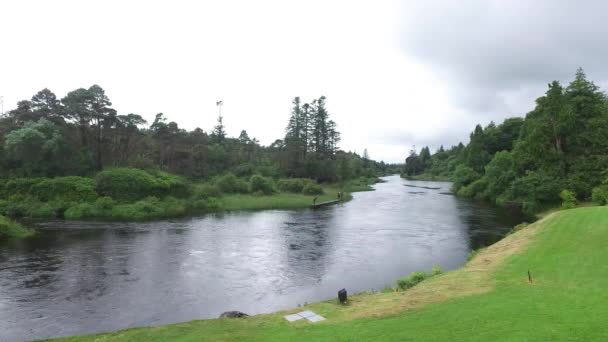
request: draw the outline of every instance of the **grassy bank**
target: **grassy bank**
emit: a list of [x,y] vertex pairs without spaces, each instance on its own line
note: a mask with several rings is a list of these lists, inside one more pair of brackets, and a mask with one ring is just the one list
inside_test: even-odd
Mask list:
[[248,177],[238,177],[229,173],[201,182],[193,182],[178,176],[159,171],[147,171],[129,168],[116,168],[102,171],[93,178],[75,176],[51,178],[16,178],[0,180],[0,214],[15,218],[84,220],[88,219],[103,220],[134,221],[161,219],[229,210],[278,209],[292,209],[309,207],[317,196],[317,203],[337,198],[337,192],[345,192],[344,200],[348,200],[352,197],[348,192],[372,190],[370,185],[380,180],[376,178],[362,177],[338,184],[318,184],[315,180],[299,178],[289,178],[277,179],[255,175]]
[[[307,195],[282,192],[267,196],[258,196],[247,194],[237,194],[225,196],[219,199],[219,210],[251,210],[274,209],[297,209],[310,207],[313,203],[313,199],[317,197],[316,203],[319,203],[337,199],[337,193],[344,190],[334,187],[323,187],[324,193],[320,195]],[[347,201],[353,198],[349,192],[344,192],[343,200]]]
[[[333,300],[312,304],[305,307],[327,317],[326,321],[313,324],[305,322],[287,323],[282,316],[300,309],[233,320],[229,319],[204,320],[156,327],[130,329],[112,333],[63,339],[69,341],[191,341],[198,340],[221,341],[249,340],[254,341],[345,340],[436,340],[440,341],[535,340],[607,340],[608,336],[605,320],[608,316],[607,295],[605,290],[608,286],[608,269],[605,264],[608,254],[605,244],[608,239],[608,207],[588,207],[556,212],[508,236],[497,243],[482,250],[463,268],[431,278],[404,292],[364,294],[350,297],[350,305],[340,306]],[[528,283],[528,269],[532,276],[532,283]]]
[[7,218],[7,217],[0,215],[0,240],[8,239],[13,238],[23,238],[31,236],[34,234],[34,231],[30,229],[24,227],[20,224]]

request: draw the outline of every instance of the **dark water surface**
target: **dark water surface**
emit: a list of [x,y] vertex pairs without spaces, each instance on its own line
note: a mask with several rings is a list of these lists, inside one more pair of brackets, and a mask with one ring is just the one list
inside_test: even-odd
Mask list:
[[[350,293],[372,289],[380,289],[415,270],[429,270],[436,263],[447,269],[457,268],[464,263],[470,250],[493,243],[502,237],[521,218],[479,203],[462,200],[448,194],[450,183],[407,181],[391,175],[386,183],[377,184],[374,192],[354,193],[354,200],[340,205],[314,210],[238,212],[185,219],[145,223],[55,222],[40,224],[41,235],[32,240],[0,244],[0,341],[16,341],[47,337],[97,332],[137,326],[151,325],[214,317],[227,310],[238,310],[253,314],[295,307],[299,304],[333,298],[339,289],[346,287]],[[438,190],[408,187],[403,184],[442,188]]]

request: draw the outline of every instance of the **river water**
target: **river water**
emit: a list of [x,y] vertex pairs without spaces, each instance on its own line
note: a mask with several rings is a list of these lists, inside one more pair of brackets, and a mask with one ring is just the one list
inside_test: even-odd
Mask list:
[[[0,243],[0,341],[13,341],[105,331],[137,326],[152,325],[215,317],[227,310],[238,310],[251,314],[268,312],[335,297],[338,290],[344,287],[351,293],[393,285],[396,279],[417,270],[430,270],[436,263],[446,270],[461,267],[470,251],[499,240],[522,217],[479,203],[460,199],[448,194],[450,183],[409,181],[392,176],[384,178],[388,182],[375,185],[376,191],[355,193],[353,201],[319,209],[235,212],[184,219],[145,223],[51,222],[37,225],[41,232],[36,239]],[[442,188],[437,190],[403,186],[406,184]]]

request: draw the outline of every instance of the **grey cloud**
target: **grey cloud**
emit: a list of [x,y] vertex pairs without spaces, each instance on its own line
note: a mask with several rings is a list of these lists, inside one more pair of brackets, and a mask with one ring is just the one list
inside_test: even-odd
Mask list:
[[490,0],[486,1],[426,1],[421,4],[409,4],[404,9],[408,14],[403,27],[402,47],[406,54],[435,70],[440,76],[448,80],[454,104],[474,114],[503,113],[533,106],[532,98],[521,99],[529,103],[507,103],[507,94],[525,89],[535,97],[542,95],[548,82],[555,79],[566,81],[571,80],[576,69],[581,66],[596,83],[604,83],[608,76],[606,65],[608,58],[608,45],[604,43],[608,32],[606,17],[608,2],[600,1],[561,1],[557,0],[513,1]]

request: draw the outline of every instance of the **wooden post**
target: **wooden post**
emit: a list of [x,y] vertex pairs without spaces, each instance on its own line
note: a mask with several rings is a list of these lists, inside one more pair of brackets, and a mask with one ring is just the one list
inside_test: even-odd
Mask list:
[[531,274],[529,269],[528,272],[528,277],[529,283],[532,283],[532,279]]

